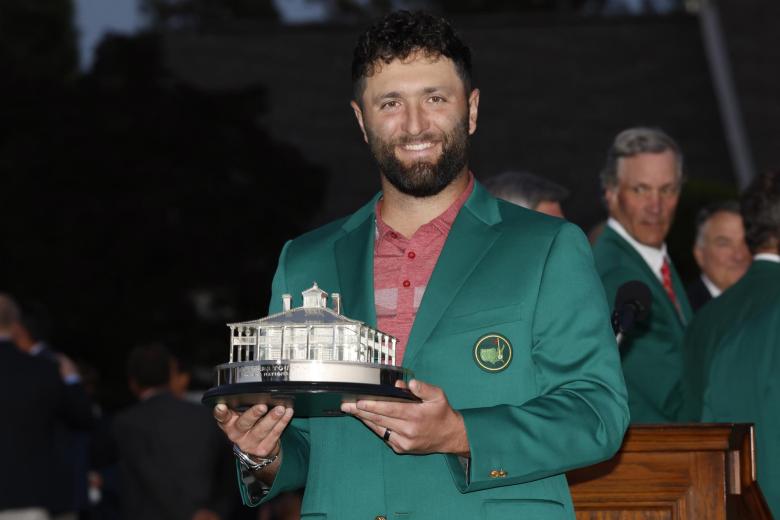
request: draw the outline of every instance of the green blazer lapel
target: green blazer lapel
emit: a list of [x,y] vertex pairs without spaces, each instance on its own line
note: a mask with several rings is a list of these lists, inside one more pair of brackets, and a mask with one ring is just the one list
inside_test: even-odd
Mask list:
[[346,221],[342,228],[345,232],[344,236],[336,240],[334,248],[340,289],[343,303],[342,313],[350,318],[362,321],[372,327],[376,327],[376,314],[374,302],[373,263],[375,232],[375,220],[374,209],[376,202],[381,195],[381,192],[367,204]]
[[465,281],[487,253],[501,233],[492,226],[501,221],[496,199],[489,195],[479,183],[475,183],[474,190],[455,220],[428,284],[416,315],[404,356],[403,366],[412,368],[415,358]]
[[[683,310],[683,317],[669,298],[661,282],[638,251],[620,235],[607,225],[603,232],[607,238],[631,257],[636,264],[640,266],[644,273],[647,281],[654,286],[655,292],[659,292],[663,296],[660,299],[665,307],[667,312],[676,316],[682,326],[689,320],[683,321],[685,310]],[[671,267],[674,288],[677,295],[679,295],[681,291],[684,296],[685,292],[680,283],[673,265]],[[681,305],[681,309],[687,309],[689,319],[690,311],[686,296],[685,305]],[[675,278],[678,278],[678,283],[675,285]],[[610,301],[610,306],[614,303]]]

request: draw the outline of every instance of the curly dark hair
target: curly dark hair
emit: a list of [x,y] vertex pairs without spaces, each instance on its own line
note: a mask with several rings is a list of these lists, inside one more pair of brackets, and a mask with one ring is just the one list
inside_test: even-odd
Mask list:
[[751,252],[755,253],[760,249],[774,242],[776,248],[780,248],[780,170],[763,174],[754,180],[742,196],[740,202],[740,210],[743,218],[745,229],[745,240]]
[[376,73],[376,66],[381,63],[389,64],[396,59],[404,60],[416,52],[422,52],[426,57],[435,58],[444,56],[452,60],[468,94],[471,90],[472,70],[470,49],[460,38],[447,20],[424,12],[411,12],[402,10],[391,13],[373,25],[359,37],[354,51],[352,67],[353,97],[359,103],[365,87],[365,79]]

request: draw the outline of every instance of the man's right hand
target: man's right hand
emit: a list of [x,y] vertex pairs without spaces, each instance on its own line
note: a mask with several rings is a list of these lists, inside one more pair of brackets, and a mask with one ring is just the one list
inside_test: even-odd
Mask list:
[[[255,405],[241,414],[229,409],[225,404],[217,404],[214,409],[213,414],[219,426],[225,433],[230,441],[237,445],[240,449],[249,455],[260,458],[271,458],[280,454],[281,445],[279,440],[281,435],[293,417],[293,409],[278,405],[269,411],[267,406],[263,404]],[[263,469],[263,481],[267,482],[267,476],[273,478],[281,462],[278,458],[274,463]]]

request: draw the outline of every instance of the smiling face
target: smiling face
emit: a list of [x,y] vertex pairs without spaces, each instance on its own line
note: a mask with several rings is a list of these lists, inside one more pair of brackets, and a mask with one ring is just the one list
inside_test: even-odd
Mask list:
[[751,256],[745,243],[743,223],[740,215],[732,212],[720,211],[711,216],[703,225],[699,239],[694,248],[694,256],[699,267],[718,288],[724,290],[732,285],[744,275],[748,268],[751,260]]
[[361,129],[385,180],[400,192],[417,197],[428,197],[440,192],[459,176],[467,172],[468,138],[476,129],[479,92],[475,89],[468,95],[452,61],[445,57],[431,58],[417,53],[402,61],[397,59],[388,64],[381,64],[373,75],[367,77],[360,105],[353,101],[352,106]]
[[657,248],[661,247],[672,223],[679,197],[680,187],[677,159],[673,151],[669,150],[659,153],[641,153],[633,156],[619,158],[616,185],[607,188],[606,197],[610,216],[616,219],[634,239],[643,244]]

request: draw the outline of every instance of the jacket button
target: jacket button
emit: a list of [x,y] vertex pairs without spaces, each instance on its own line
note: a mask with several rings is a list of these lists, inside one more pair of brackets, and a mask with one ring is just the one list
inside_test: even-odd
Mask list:
[[377,515],[375,518],[375,520],[387,520],[386,516],[382,515]]
[[490,477],[493,478],[497,478],[500,476],[500,472],[497,470],[491,470],[489,474]]

